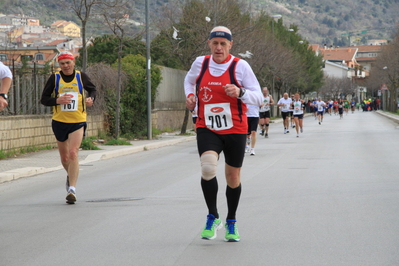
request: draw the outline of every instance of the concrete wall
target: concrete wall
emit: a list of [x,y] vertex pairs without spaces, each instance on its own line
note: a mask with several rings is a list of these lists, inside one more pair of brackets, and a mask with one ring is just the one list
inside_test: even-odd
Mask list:
[[[1,116],[0,121],[0,150],[17,150],[21,148],[32,147],[56,146],[56,140],[53,134],[51,126],[51,115],[23,115],[19,116]],[[104,131],[104,119],[103,115],[89,115],[87,120],[88,122],[88,127],[86,132],[86,136],[97,136],[100,131]]]
[[[184,79],[187,72],[182,70],[178,70],[165,67],[161,67],[162,78],[163,78],[157,89],[156,97],[154,103],[154,108],[152,111],[152,126],[160,130],[169,129],[180,129],[182,125],[186,108],[185,105]],[[187,129],[193,128],[192,120],[190,113],[188,122]]]
[[[51,114],[43,114],[41,115],[26,115],[0,116],[0,150],[10,150],[36,146],[34,147],[53,146],[57,144],[51,128]],[[161,68],[163,79],[157,90],[157,94],[154,103],[154,107],[152,111],[152,126],[157,129],[162,130],[167,129],[180,130],[182,125],[186,108],[185,106],[184,79],[186,71],[177,70],[164,67]],[[105,131],[104,115],[94,115],[88,114],[88,126],[86,136],[97,136],[100,131]],[[191,114],[189,114],[187,129],[189,130],[193,128]]]

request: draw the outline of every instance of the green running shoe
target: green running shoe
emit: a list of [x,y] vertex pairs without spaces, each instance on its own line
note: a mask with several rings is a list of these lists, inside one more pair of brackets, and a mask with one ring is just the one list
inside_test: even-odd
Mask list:
[[203,231],[202,231],[201,235],[202,239],[211,240],[216,238],[217,234],[217,230],[218,230],[222,227],[222,223],[220,219],[215,218],[215,216],[211,214],[207,215],[207,221]]
[[225,226],[226,230],[225,241],[230,242],[236,242],[240,241],[240,237],[238,231],[236,223],[236,220],[232,219],[228,219],[226,222]]

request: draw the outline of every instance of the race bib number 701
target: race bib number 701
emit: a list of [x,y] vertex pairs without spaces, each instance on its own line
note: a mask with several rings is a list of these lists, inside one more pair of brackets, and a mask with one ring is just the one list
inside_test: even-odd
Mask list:
[[204,110],[206,126],[210,129],[216,131],[229,129],[233,127],[232,114],[231,115],[230,103],[218,103],[214,104],[207,104],[204,106]]

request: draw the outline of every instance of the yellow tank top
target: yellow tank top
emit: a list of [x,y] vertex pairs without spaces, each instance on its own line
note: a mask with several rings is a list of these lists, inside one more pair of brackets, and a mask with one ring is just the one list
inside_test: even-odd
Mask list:
[[73,96],[70,104],[61,105],[57,105],[53,107],[53,120],[65,123],[77,123],[86,122],[87,117],[86,108],[83,85],[81,78],[81,71],[75,71],[75,76],[73,80],[68,83],[63,80],[60,72],[55,72],[55,90],[54,88],[55,97],[58,98],[64,94],[68,94]]

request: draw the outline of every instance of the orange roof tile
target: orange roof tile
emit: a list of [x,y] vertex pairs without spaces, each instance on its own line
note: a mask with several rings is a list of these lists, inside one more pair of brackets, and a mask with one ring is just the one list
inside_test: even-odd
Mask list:
[[55,46],[64,42],[68,40],[65,39],[60,39],[62,40],[55,40],[45,45],[48,46]]
[[339,47],[341,48],[329,48],[325,49],[323,48],[318,50],[323,54],[323,58],[327,60],[338,60],[353,61],[355,57],[357,50],[357,48],[347,47],[349,48],[343,48]]

